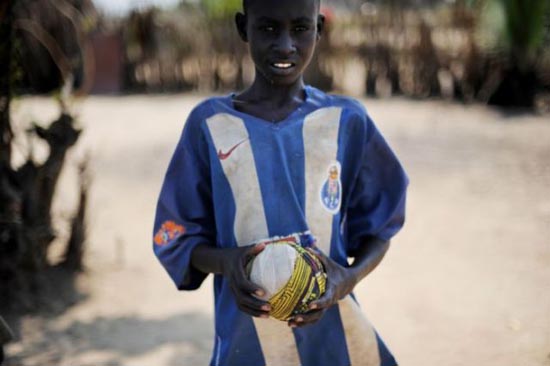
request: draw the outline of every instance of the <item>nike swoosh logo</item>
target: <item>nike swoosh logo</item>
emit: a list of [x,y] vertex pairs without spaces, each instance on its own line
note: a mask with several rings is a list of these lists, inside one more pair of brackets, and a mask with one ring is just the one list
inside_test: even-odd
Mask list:
[[248,138],[246,138],[235,145],[226,152],[225,153],[220,149],[218,152],[218,156],[220,160],[226,160],[233,152],[237,147],[248,140]]

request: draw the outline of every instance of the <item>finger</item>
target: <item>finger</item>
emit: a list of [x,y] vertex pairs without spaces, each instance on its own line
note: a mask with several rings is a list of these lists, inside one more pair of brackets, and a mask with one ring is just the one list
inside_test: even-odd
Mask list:
[[269,318],[269,312],[250,307],[244,304],[239,304],[238,306],[239,310],[243,311],[243,312],[255,317],[265,318]]
[[245,266],[240,266],[234,273],[233,281],[238,289],[248,293],[249,294],[254,294],[259,297],[263,297],[265,294],[265,290],[258,285],[253,282],[249,279],[244,267]]
[[237,275],[234,275],[230,284],[232,290],[236,297],[240,297],[244,296],[253,298],[263,303],[267,302],[265,296],[265,291],[260,287],[247,279]]
[[257,312],[263,312],[268,313],[271,311],[271,307],[268,302],[253,296],[249,293],[241,290],[231,285],[233,294],[234,294],[235,300],[239,307],[244,306],[253,310]]
[[325,313],[325,309],[310,311],[306,313],[297,315],[288,321],[289,327],[300,327],[311,324],[315,323],[321,319]]
[[250,255],[254,256],[258,254],[265,249],[266,243],[257,243],[259,244],[252,245],[247,252],[248,255]]
[[327,288],[326,292],[318,299],[311,302],[309,306],[310,311],[311,310],[320,309],[325,309],[329,307],[334,304],[334,301],[333,296],[334,298],[333,291],[329,288]]
[[231,286],[235,295],[239,297],[244,297],[249,298],[259,303],[266,304],[268,301],[265,290],[260,287],[254,283],[247,279],[241,278],[232,282]]
[[271,311],[271,305],[267,302],[252,296],[249,295],[251,294],[244,293],[240,293],[238,297],[237,298],[238,303],[243,304],[249,307],[254,309],[268,312]]

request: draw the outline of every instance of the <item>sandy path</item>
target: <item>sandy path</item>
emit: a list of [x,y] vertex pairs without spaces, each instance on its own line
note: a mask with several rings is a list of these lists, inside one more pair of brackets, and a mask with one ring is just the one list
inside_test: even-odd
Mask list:
[[[366,100],[369,111],[402,160],[411,178],[407,227],[397,236],[383,265],[359,286],[357,293],[369,317],[403,365],[515,365],[550,366],[550,118],[526,115],[506,116],[479,106],[467,107],[439,102],[416,102],[394,99],[386,101]],[[87,260],[88,272],[77,283],[85,299],[56,318],[27,317],[21,324],[22,340],[9,346],[10,365],[109,366],[121,365],[196,366],[208,364],[212,342],[212,301],[210,281],[195,293],[178,293],[152,254],[150,240],[155,202],[164,172],[189,110],[201,99],[195,96],[89,97],[79,108],[85,133],[66,170],[56,204],[61,218],[70,215],[74,200],[75,164],[86,150],[92,155],[94,177],[90,211],[90,234]],[[14,115],[19,129],[30,120],[49,121],[57,112],[49,100],[30,98],[19,102]],[[65,229],[59,225],[61,237]]]

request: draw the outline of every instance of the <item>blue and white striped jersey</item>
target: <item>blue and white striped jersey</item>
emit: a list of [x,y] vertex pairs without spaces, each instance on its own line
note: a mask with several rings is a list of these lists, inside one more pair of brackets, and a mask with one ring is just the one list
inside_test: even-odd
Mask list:
[[[347,265],[347,260],[369,235],[388,240],[403,226],[407,178],[404,170],[361,104],[349,98],[328,95],[312,87],[306,87],[306,101],[283,121],[272,123],[236,110],[233,105],[232,96],[210,98],[196,107],[189,116],[165,177],[158,203],[154,228],[154,252],[180,290],[198,289],[207,275],[190,266],[191,251],[200,243],[221,247],[243,246],[270,237],[309,231],[316,237],[318,247],[342,265]],[[396,362],[353,298],[349,296],[327,311],[318,323],[301,328],[289,328],[285,322],[271,319],[256,319],[238,310],[230,288],[222,276],[214,277],[215,307],[215,342],[211,365],[222,366],[297,366],[394,366]]]

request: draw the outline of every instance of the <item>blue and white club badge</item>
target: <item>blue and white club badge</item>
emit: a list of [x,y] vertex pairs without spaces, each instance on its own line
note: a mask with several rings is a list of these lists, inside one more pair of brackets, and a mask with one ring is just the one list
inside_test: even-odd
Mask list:
[[320,195],[321,202],[323,206],[326,210],[332,214],[335,214],[339,212],[341,204],[342,192],[341,182],[340,178],[341,166],[338,161],[334,161],[329,164],[327,171],[327,178],[323,184],[321,188]]

